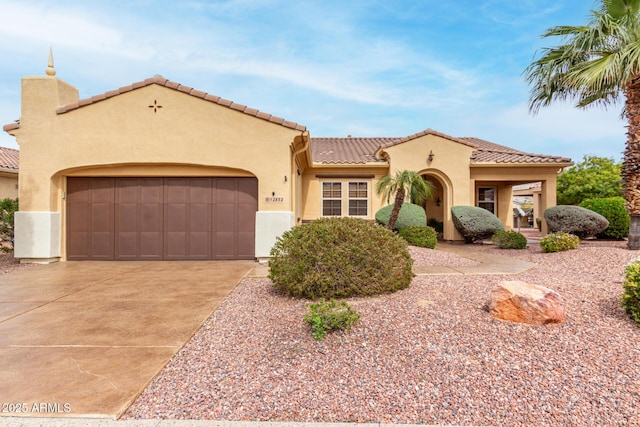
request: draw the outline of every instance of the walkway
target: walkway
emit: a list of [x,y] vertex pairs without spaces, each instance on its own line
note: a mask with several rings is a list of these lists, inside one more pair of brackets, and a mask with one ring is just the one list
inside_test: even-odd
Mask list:
[[536,264],[514,258],[490,253],[483,252],[481,247],[474,245],[469,245],[449,243],[438,243],[437,250],[449,252],[464,258],[470,259],[480,264],[473,266],[436,266],[414,267],[414,273],[419,276],[428,275],[478,275],[501,274],[516,274],[533,268]]
[[[501,274],[516,274],[533,268],[535,264],[521,260],[506,256],[483,252],[481,245],[469,245],[439,242],[436,249],[442,251],[449,252],[464,258],[470,259],[479,263],[478,265],[470,266],[431,266],[413,267],[414,272],[417,276],[434,275],[478,275]],[[261,278],[268,277],[268,267],[265,263],[255,267],[246,277]]]

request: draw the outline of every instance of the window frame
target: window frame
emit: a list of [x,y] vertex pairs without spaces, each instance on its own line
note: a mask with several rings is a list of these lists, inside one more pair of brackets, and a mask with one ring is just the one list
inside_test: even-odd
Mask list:
[[[320,217],[341,217],[343,212],[342,200],[343,194],[341,181],[322,181],[321,184],[320,196],[321,196],[321,213]],[[325,214],[325,201],[335,202],[336,201],[340,201],[339,205],[340,213],[336,215],[332,213],[329,214]],[[334,189],[333,185],[339,185],[340,197],[325,197],[325,184],[329,184],[332,186],[330,190],[333,194]],[[329,208],[333,212],[334,207],[333,203]]]
[[[496,215],[497,215],[497,187],[488,185],[477,186],[476,197],[476,206],[484,209]],[[481,190],[492,190],[493,194],[493,199],[480,199]],[[488,208],[482,205],[492,204],[493,210],[487,209]]]
[[[371,210],[371,184],[370,180],[364,179],[328,179],[320,181],[320,217],[346,217],[369,218]],[[325,197],[325,184],[340,184],[340,198],[334,197]],[[340,200],[340,214],[325,214],[325,201],[337,201]],[[355,201],[358,206],[354,207],[355,211],[366,209],[366,214],[351,214],[351,201]],[[351,198],[350,191],[351,184],[357,184],[355,196]],[[363,190],[361,185],[364,185],[365,197],[358,197]],[[361,205],[363,201],[365,206]]]
[[[354,217],[369,217],[369,194],[370,194],[368,181],[347,181],[347,192],[346,196],[347,202],[347,216]],[[360,202],[364,201],[365,203],[364,210],[365,208],[365,214],[351,214],[351,201]],[[358,193],[361,191],[359,184],[364,184],[365,197],[357,197]],[[356,183],[356,197],[351,197],[351,185]],[[356,211],[357,210],[361,209],[360,205],[355,207]]]

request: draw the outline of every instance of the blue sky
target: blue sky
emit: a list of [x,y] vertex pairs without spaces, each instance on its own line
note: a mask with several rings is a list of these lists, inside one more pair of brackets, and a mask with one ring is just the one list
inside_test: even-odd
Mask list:
[[[597,6],[592,0],[422,0],[407,1],[347,0],[289,1],[269,0],[173,1],[163,0],[0,1],[0,125],[9,123],[20,117],[20,80],[23,76],[44,75],[50,45],[53,49],[57,77],[79,88],[81,99],[158,75],[307,126],[312,136],[405,136],[430,128],[454,136],[474,136],[529,152],[562,155],[579,161],[586,153],[620,159],[626,137],[619,106],[608,109],[577,110],[569,103],[558,103],[534,116],[528,113],[528,88],[521,74],[539,48],[554,44],[539,37],[549,26],[586,24],[589,11]],[[17,147],[15,139],[2,131],[0,146]]]

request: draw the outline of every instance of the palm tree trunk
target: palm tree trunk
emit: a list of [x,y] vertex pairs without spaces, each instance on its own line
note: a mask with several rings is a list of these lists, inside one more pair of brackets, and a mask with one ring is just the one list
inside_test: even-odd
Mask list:
[[640,76],[636,76],[625,88],[625,98],[626,116],[628,120],[628,126],[627,139],[622,166],[621,174],[623,182],[623,195],[626,201],[626,206],[631,218],[627,248],[633,250],[640,250]]
[[398,188],[395,197],[394,206],[391,213],[387,226],[388,230],[393,230],[396,224],[399,214],[401,208],[405,198],[406,193],[404,188]]

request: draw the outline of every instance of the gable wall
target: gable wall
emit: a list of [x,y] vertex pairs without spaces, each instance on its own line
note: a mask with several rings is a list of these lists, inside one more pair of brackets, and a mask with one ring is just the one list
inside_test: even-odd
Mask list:
[[[182,175],[185,164],[212,168],[208,176],[217,173],[215,167],[243,171],[243,175],[255,175],[259,182],[261,206],[272,193],[284,198],[284,203],[268,206],[268,210],[291,210],[290,186],[284,181],[284,176],[291,168],[290,144],[299,132],[242,113],[159,85],[151,85],[62,114],[56,114],[42,108],[42,93],[34,98],[23,99],[23,124],[18,134],[21,151],[21,187],[25,190],[21,196],[21,211],[59,211],[64,171],[87,167],[137,164],[145,172],[144,165],[164,165],[163,174]],[[155,113],[150,106],[155,102],[161,106]],[[36,103],[33,111],[29,110],[30,101]]]

